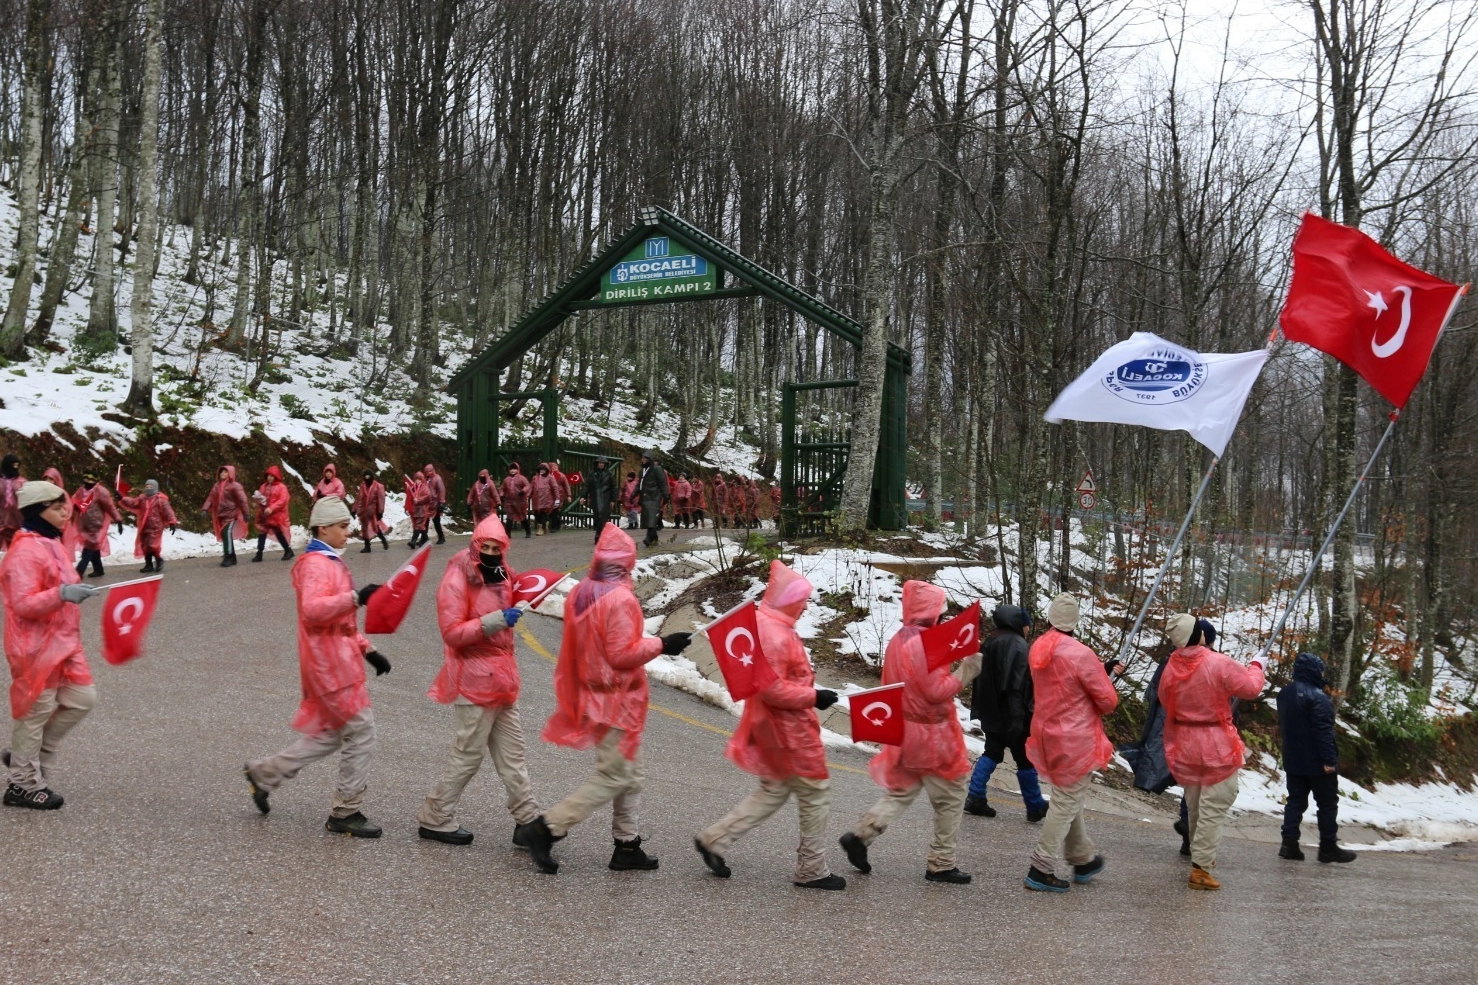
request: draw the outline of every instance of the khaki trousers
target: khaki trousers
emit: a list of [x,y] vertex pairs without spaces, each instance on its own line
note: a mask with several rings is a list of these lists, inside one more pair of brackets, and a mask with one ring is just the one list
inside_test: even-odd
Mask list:
[[533,821],[540,813],[526,766],[526,748],[517,705],[483,707],[459,697],[453,706],[456,719],[456,732],[444,777],[423,804],[417,818],[420,826],[437,831],[449,832],[457,830],[456,808],[466,786],[479,771],[485,755],[490,757],[507,793],[506,805],[517,824]]
[[339,752],[339,773],[331,813],[333,817],[344,818],[360,811],[368,783],[370,762],[376,742],[376,737],[372,708],[365,708],[339,728],[314,735],[305,735],[278,754],[251,762],[247,765],[253,780],[263,790],[270,792],[278,788],[285,780],[292,779],[304,767]]
[[808,882],[831,875],[825,860],[823,842],[829,817],[831,794],[829,779],[815,779],[794,776],[781,780],[762,778],[758,789],[748,795],[723,818],[696,836],[709,850],[721,856],[741,837],[775,813],[794,795],[798,804],[800,836],[794,881]]
[[638,818],[644,774],[640,751],[635,760],[627,760],[618,748],[625,734],[624,730],[610,729],[596,749],[596,773],[580,787],[543,815],[551,834],[558,838],[564,836],[570,828],[587,819],[598,809],[608,803],[612,803],[612,835],[618,841],[631,841],[639,836]]
[[954,781],[931,775],[923,775],[920,783],[910,788],[888,791],[861,819],[852,832],[868,846],[915,802],[921,791],[926,791],[934,812],[934,835],[927,861],[927,870],[931,872],[947,871],[957,867],[956,856],[958,835],[968,783],[968,775]]
[[1192,863],[1209,872],[1216,864],[1221,831],[1239,791],[1239,774],[1235,773],[1220,783],[1204,786],[1182,785],[1188,811],[1188,822]]
[[63,685],[43,691],[27,714],[13,722],[8,782],[29,792],[46,788],[44,771],[52,766],[60,740],[95,706],[96,690],[92,685]]
[[1049,810],[1042,824],[1042,831],[1038,845],[1031,858],[1032,865],[1041,872],[1054,874],[1057,860],[1063,856],[1070,865],[1085,864],[1093,859],[1097,851],[1086,831],[1083,815],[1091,783],[1091,773],[1070,786],[1050,785],[1052,793]]

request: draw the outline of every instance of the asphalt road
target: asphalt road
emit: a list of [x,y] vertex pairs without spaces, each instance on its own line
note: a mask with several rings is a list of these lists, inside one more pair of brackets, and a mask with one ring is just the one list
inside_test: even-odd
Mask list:
[[[1474,903],[1478,896],[1478,856],[1470,847],[1422,855],[1367,854],[1348,867],[1284,862],[1266,845],[1230,839],[1222,848],[1220,893],[1189,892],[1177,840],[1164,823],[1095,814],[1089,825],[1109,866],[1096,882],[1061,896],[1026,892],[1020,885],[1036,833],[1008,797],[997,819],[964,818],[960,865],[976,876],[968,888],[924,883],[930,816],[922,801],[873,846],[874,874],[852,874],[839,848],[830,863],[850,880],[842,894],[792,888],[796,822],[791,805],[730,852],[733,879],[711,878],[690,846],[692,833],[725,813],[753,784],[721,755],[733,718],[680,692],[655,685],[645,743],[648,779],[641,829],[662,867],[654,873],[610,873],[609,812],[598,814],[556,847],[560,875],[543,877],[509,841],[512,826],[495,773],[486,764],[464,798],[459,819],[478,839],[463,849],[417,839],[415,813],[442,769],[452,727],[451,710],[424,697],[442,658],[428,582],[399,635],[377,640],[395,670],[370,684],[380,738],[365,813],[386,829],[379,841],[357,841],[323,831],[332,789],[332,760],[310,768],[273,795],[271,816],[257,815],[241,777],[242,762],[287,745],[299,691],[289,567],[270,553],[266,562],[221,571],[211,559],[170,563],[146,657],[118,669],[93,658],[100,705],[69,739],[52,780],[68,804],[55,814],[0,808],[0,983],[195,983],[935,982],[1342,983],[1473,981],[1478,974]],[[535,738],[552,709],[551,674],[561,623],[531,615],[519,651],[531,770],[540,802],[552,805],[591,769],[592,755],[547,746]],[[841,835],[878,796],[860,754],[834,753],[832,838]],[[514,541],[514,565],[574,568],[588,558],[588,533]],[[359,582],[383,580],[409,553],[398,543],[388,552],[345,555]],[[85,616],[89,654],[98,654],[96,602]],[[435,553],[442,560],[466,541],[458,538]],[[131,564],[107,580],[137,577]]]

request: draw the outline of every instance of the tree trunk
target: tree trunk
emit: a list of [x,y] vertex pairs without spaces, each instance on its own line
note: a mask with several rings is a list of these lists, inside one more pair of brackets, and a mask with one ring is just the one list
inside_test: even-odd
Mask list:
[[98,43],[105,48],[101,79],[98,123],[100,138],[92,162],[92,181],[98,200],[95,232],[93,289],[85,337],[89,344],[99,349],[110,349],[116,345],[117,323],[114,294],[116,270],[114,247],[118,177],[117,163],[120,125],[121,82],[119,67],[119,39],[122,17],[103,24],[98,31]]
[[50,78],[46,23],[49,11],[49,0],[30,0],[27,15],[27,34],[24,55],[24,76],[22,104],[22,141],[18,196],[19,224],[15,275],[0,333],[0,348],[7,358],[17,358],[24,354],[26,316],[36,271],[39,231],[39,196],[41,179],[43,90],[49,86]]
[[145,28],[145,54],[140,111],[140,145],[137,181],[139,246],[135,258],[131,306],[132,374],[130,391],[123,407],[126,412],[138,416],[153,417],[153,312],[152,297],[157,239],[158,211],[158,125],[162,52],[162,0],[148,0]]

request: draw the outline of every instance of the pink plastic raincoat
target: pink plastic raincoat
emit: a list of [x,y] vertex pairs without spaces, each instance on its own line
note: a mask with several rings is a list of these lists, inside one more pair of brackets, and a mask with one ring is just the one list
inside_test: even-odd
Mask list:
[[214,532],[218,540],[223,539],[223,532],[227,523],[234,523],[233,538],[243,538],[247,536],[247,522],[249,515],[249,506],[243,487],[236,479],[235,465],[225,465],[224,469],[229,477],[225,480],[216,482],[202,507],[212,518]]
[[[482,707],[510,706],[518,699],[520,680],[514,649],[514,632],[510,627],[485,636],[480,621],[483,615],[511,607],[511,586],[518,576],[505,561],[510,544],[505,528],[497,516],[488,516],[475,528],[470,548],[451,557],[437,592],[438,621],[444,645],[444,663],[428,694],[436,701],[448,705],[461,696]],[[479,568],[479,555],[484,542],[495,542],[504,553],[507,579],[497,584],[485,584]]]
[[1158,698],[1165,709],[1164,746],[1167,764],[1176,780],[1182,784],[1207,786],[1222,782],[1238,772],[1245,760],[1245,747],[1231,716],[1231,698],[1250,700],[1260,695],[1266,679],[1260,666],[1245,666],[1208,647],[1198,645],[1175,649],[1161,675]]
[[1109,762],[1115,751],[1102,726],[1101,717],[1116,709],[1119,698],[1095,652],[1075,638],[1051,628],[1030,646],[1029,661],[1036,703],[1026,750],[1033,765],[1055,786],[1070,786]]
[[291,727],[309,735],[337,729],[370,705],[363,655],[371,648],[368,640],[358,631],[356,619],[357,600],[350,571],[339,557],[320,551],[308,551],[295,560],[291,577],[297,598],[299,660],[303,699]]
[[80,608],[61,600],[60,586],[81,581],[59,538],[48,538],[24,529],[15,534],[8,551],[0,562],[0,597],[4,610],[4,648],[11,673],[10,704],[12,718],[24,718],[42,692],[62,684],[91,685],[93,681],[80,640]]

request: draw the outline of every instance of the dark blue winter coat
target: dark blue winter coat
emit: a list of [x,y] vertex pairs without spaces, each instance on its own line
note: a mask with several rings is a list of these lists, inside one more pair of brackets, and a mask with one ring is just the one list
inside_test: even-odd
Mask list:
[[1335,739],[1335,719],[1332,701],[1325,691],[1324,662],[1314,654],[1300,653],[1295,660],[1293,681],[1279,692],[1277,700],[1283,755],[1284,773],[1300,775],[1323,775],[1326,766],[1333,767],[1339,765]]
[[1134,787],[1154,793],[1160,793],[1175,783],[1166,758],[1163,741],[1165,710],[1158,697],[1160,680],[1167,663],[1160,663],[1146,691],[1146,715],[1140,742],[1120,746],[1119,751],[1134,771]]
[[974,683],[970,714],[981,722],[982,731],[1011,740],[1023,740],[1029,733],[1034,706],[1034,691],[1028,662],[1029,646],[1023,635],[1031,620],[1026,610],[1017,606],[1001,604],[991,613],[995,631],[984,641],[982,667]]

